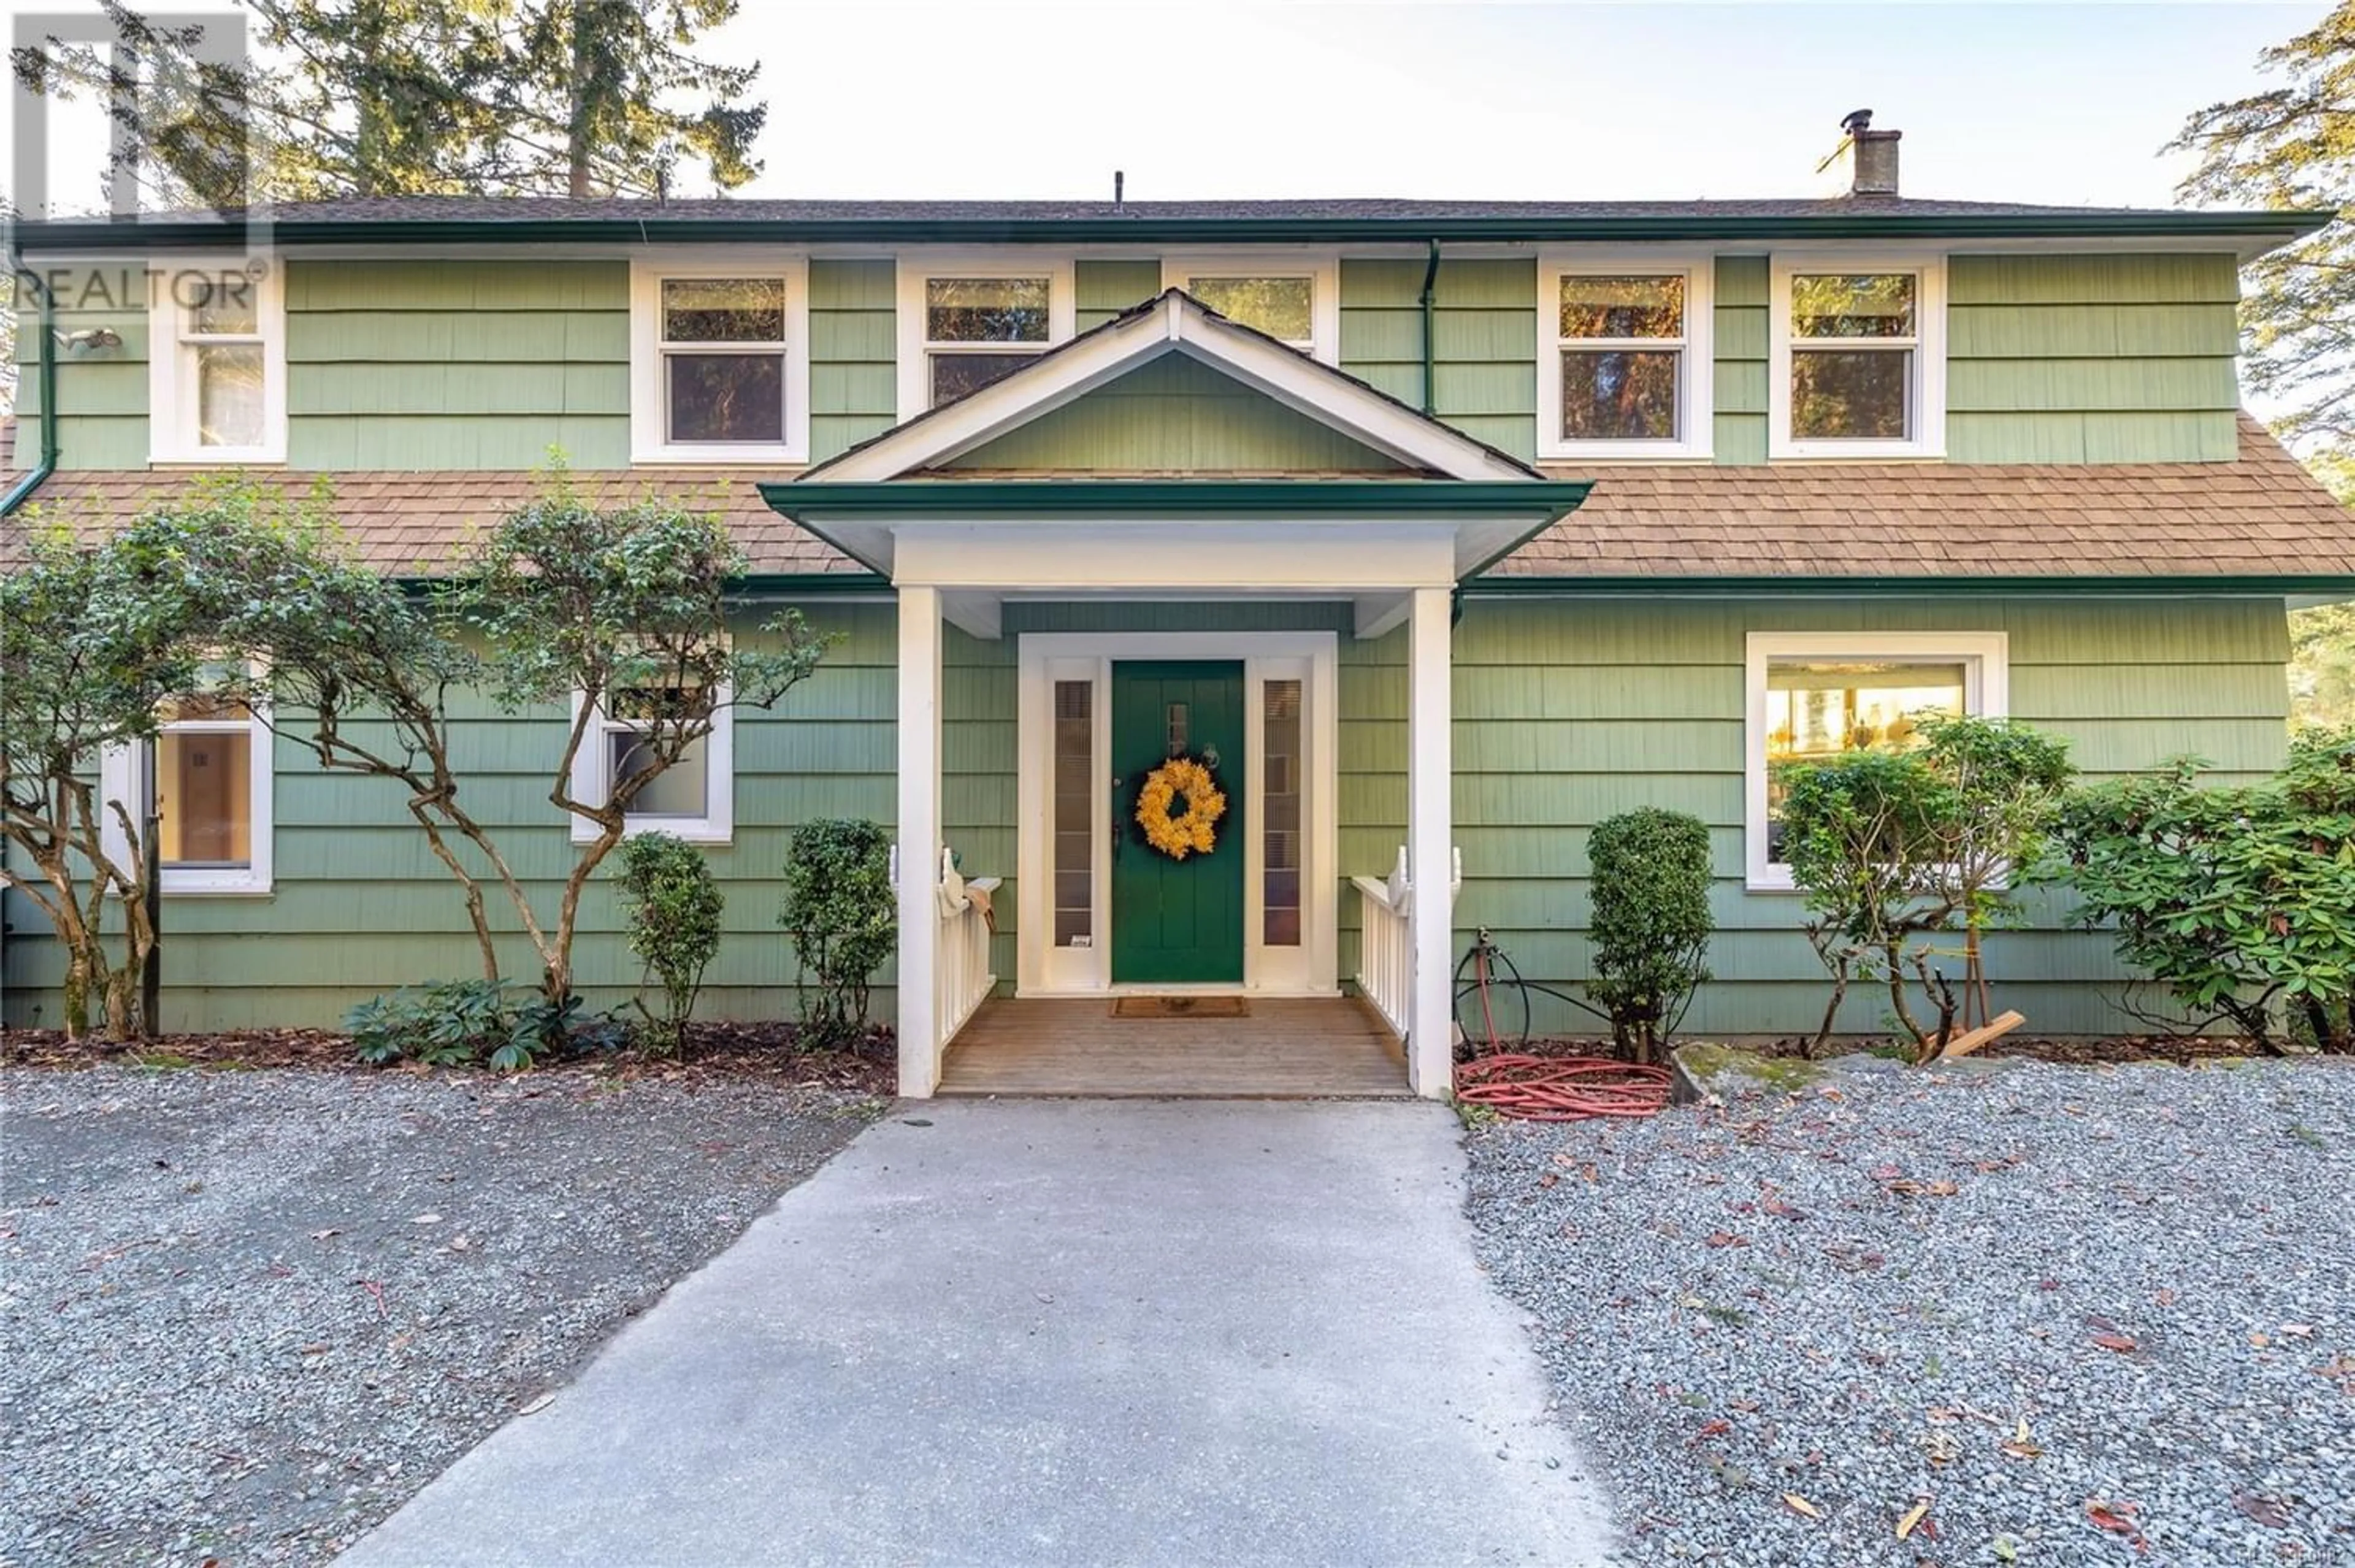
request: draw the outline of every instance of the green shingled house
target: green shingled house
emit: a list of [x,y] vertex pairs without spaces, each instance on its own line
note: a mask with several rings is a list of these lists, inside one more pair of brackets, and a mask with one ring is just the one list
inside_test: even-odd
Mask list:
[[[1444,1093],[1454,961],[1483,926],[1537,979],[1586,976],[1587,828],[1639,804],[1689,809],[1711,826],[1720,930],[1690,1028],[1741,1036],[1811,1028],[1826,996],[1775,843],[1768,763],[1854,741],[1924,706],[2013,716],[2063,732],[2096,775],[2197,752],[2245,777],[2283,752],[2287,605],[2355,594],[2355,525],[2237,405],[2238,265],[2319,225],[2323,215],[2067,209],[1900,197],[1892,133],[1866,132],[1859,190],[1838,199],[1678,203],[1331,201],[1152,204],[384,200],[280,208],[248,303],[218,310],[147,279],[245,268],[245,228],[177,219],[20,227],[24,264],[84,280],[61,292],[55,408],[20,408],[19,463],[56,449],[11,495],[60,513],[129,513],[208,468],[335,482],[346,526],[388,571],[428,571],[455,538],[528,495],[552,446],[602,495],[676,489],[720,510],[754,560],[748,599],[794,603],[847,640],[775,712],[742,711],[649,801],[647,821],[706,844],[728,886],[730,929],[706,1006],[744,1019],[788,1012],[794,962],[773,927],[779,862],[797,821],[859,814],[894,825],[901,923],[893,1007],[907,1093],[959,1086],[954,1043],[996,1012],[1141,992],[1241,993],[1279,1043],[1359,992],[1402,1043],[1395,1083]],[[386,785],[334,776],[240,720],[197,719],[165,780],[167,1027],[330,1023],[356,998],[474,967],[460,901]],[[2062,901],[1990,945],[1990,973],[2041,1031],[2119,1028],[2108,940],[2063,929]],[[569,833],[539,785],[562,725],[483,717],[471,741],[510,846],[554,876]],[[1116,833],[1148,772],[1174,751],[1218,753],[1231,801],[1213,853],[1174,861]],[[53,1006],[59,961],[37,917],[12,905],[3,960],[10,1022]],[[596,896],[578,968],[601,1004],[635,983],[613,901]],[[995,933],[942,888],[944,855],[996,878]]]

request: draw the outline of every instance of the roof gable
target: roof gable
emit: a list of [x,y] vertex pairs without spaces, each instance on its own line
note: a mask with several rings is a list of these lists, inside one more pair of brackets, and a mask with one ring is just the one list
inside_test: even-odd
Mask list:
[[[996,446],[1002,454],[1038,447],[1043,436],[1009,443],[1008,437],[1164,359],[1180,357],[1220,379],[1184,383],[1200,388],[1233,386],[1293,417],[1280,422],[1295,453],[1370,451],[1384,466],[1351,472],[1411,472],[1462,480],[1536,481],[1542,477],[1532,467],[1273,339],[1220,315],[1180,290],[1174,289],[1041,355],[1020,369],[956,401],[932,410],[805,473],[796,483],[876,482],[959,466],[961,459]],[[1063,423],[1065,437],[1121,411],[1101,405]],[[1344,437],[1347,448],[1305,440],[1303,423]],[[1201,416],[1232,437],[1235,406]],[[1166,368],[1156,395],[1166,395],[1186,373]],[[1178,439],[1174,432],[1146,439],[1167,445]]]
[[928,471],[940,476],[1025,474],[1407,475],[1423,473],[1325,422],[1315,420],[1235,379],[1220,368],[1182,354],[1166,354]]

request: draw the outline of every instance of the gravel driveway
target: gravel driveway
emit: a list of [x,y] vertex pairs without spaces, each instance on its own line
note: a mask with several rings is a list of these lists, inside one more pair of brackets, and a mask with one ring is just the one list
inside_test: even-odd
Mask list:
[[1615,1496],[1637,1564],[2148,1565],[2152,1568],[2355,1563],[2355,1062],[2092,1069],[2003,1062],[1922,1073],[1867,1059],[1789,1091],[1750,1089],[1721,1111],[1676,1110],[1648,1124],[1489,1126],[1472,1135],[1472,1211],[1492,1276],[1539,1319],[1541,1352]]
[[0,1073],[0,1564],[318,1563],[400,1504],[501,1421],[561,1379],[622,1320],[719,1249],[865,1125],[872,1101],[747,1082],[623,1082],[563,1070],[516,1079],[284,1072],[101,1071]]

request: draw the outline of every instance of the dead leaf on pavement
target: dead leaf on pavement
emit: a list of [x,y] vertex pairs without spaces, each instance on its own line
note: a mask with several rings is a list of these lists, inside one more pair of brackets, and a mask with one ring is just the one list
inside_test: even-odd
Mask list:
[[2098,1333],[2091,1336],[2091,1344],[2120,1353],[2132,1353],[2137,1349],[2137,1342],[2130,1337],[2118,1333]]
[[1896,1523],[1895,1533],[1898,1540],[1906,1540],[1923,1520],[1928,1512],[1929,1503],[1926,1499],[1918,1500]]
[[1818,1508],[1798,1494],[1788,1492],[1782,1494],[1782,1501],[1794,1512],[1811,1520],[1821,1520],[1822,1514]]
[[1749,1245],[1747,1239],[1738,1234],[1719,1230],[1710,1233],[1705,1240],[1705,1245],[1717,1249],[1732,1247],[1742,1247]]

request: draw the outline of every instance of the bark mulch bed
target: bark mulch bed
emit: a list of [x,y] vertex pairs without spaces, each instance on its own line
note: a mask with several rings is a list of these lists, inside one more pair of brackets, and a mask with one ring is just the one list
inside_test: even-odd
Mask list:
[[[2123,1035],[2119,1036],[2006,1036],[1973,1052],[1977,1057],[2020,1059],[2066,1065],[2090,1065],[2150,1061],[2184,1063],[2264,1055],[2243,1038],[2222,1036]],[[1620,1053],[1608,1039],[1550,1039],[1507,1048],[1538,1055],[1615,1057]],[[1764,1040],[1747,1038],[1723,1041],[1759,1058],[1808,1058],[1812,1039],[1794,1036]],[[1894,1040],[1837,1036],[1813,1055],[1817,1061],[1862,1053],[1907,1054]],[[1680,1037],[1675,1043],[1705,1037]]]
[[[855,1050],[804,1051],[795,1046],[795,1026],[785,1022],[705,1021],[689,1025],[686,1048],[677,1057],[655,1057],[630,1050],[564,1059],[559,1064],[630,1081],[754,1080],[890,1097],[896,1093],[894,1046],[889,1030],[875,1029]],[[348,1035],[316,1029],[235,1029],[200,1033],[165,1033],[143,1041],[68,1040],[60,1030],[0,1028],[0,1067],[60,1069],[115,1066],[248,1070],[294,1068],[377,1073],[429,1072],[414,1065],[372,1066],[358,1061]],[[491,1074],[487,1068],[435,1071]]]

